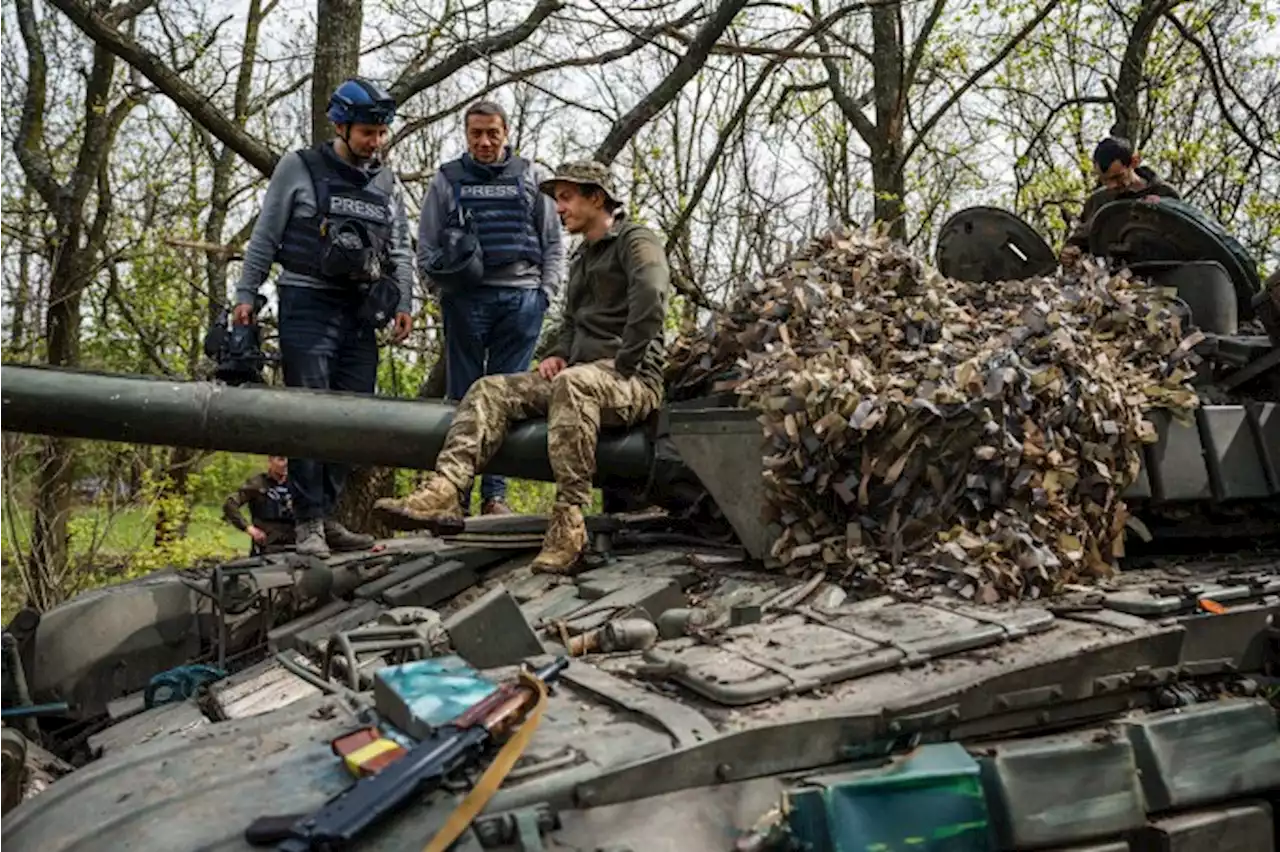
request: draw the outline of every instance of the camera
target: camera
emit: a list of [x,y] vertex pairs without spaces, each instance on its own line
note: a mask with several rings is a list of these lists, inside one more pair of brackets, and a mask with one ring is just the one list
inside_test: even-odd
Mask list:
[[[264,383],[263,369],[268,359],[261,348],[261,327],[255,320],[246,325],[237,325],[231,322],[231,312],[223,306],[211,325],[204,341],[204,353],[215,362],[214,379],[231,386]],[[258,294],[254,301],[254,317],[262,311],[266,304],[266,298]]]

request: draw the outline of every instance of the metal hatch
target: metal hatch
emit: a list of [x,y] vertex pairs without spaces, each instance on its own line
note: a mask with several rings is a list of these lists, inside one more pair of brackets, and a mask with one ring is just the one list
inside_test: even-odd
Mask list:
[[649,675],[666,678],[723,706],[743,706],[875,674],[902,666],[918,665],[1047,631],[1056,625],[1055,617],[1045,609],[1024,605],[1013,609],[976,608],[957,604],[900,602],[888,595],[829,609],[800,607],[767,622],[728,628],[716,641],[687,638],[664,641],[644,653]]
[[989,282],[1024,279],[1047,274],[1057,267],[1057,258],[1049,245],[1028,223],[1010,212],[998,208],[979,206],[961,210],[949,218],[941,228],[936,255],[936,267],[947,277],[969,282]]
[[1134,200],[1120,200],[1109,203],[1099,209],[1092,220],[1089,237],[1091,253],[1129,264],[1157,261],[1214,261],[1227,271],[1235,290],[1239,317],[1246,320],[1253,318],[1252,300],[1261,287],[1256,263],[1245,248],[1217,223],[1189,204],[1162,197],[1157,203]]

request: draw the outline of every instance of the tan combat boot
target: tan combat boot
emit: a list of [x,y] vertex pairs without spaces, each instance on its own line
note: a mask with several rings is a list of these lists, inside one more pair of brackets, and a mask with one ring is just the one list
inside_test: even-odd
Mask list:
[[415,529],[418,525],[444,519],[461,519],[462,515],[459,492],[453,484],[438,474],[433,474],[422,488],[405,498],[383,498],[375,502],[374,509],[388,524],[397,529]]
[[580,507],[556,502],[541,551],[532,563],[533,573],[568,574],[584,552],[586,541],[586,527]]

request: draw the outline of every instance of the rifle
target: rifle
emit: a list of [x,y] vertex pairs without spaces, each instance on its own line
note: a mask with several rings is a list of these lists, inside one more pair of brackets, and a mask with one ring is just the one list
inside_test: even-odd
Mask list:
[[[436,791],[452,774],[480,763],[492,745],[505,738],[541,699],[546,689],[570,663],[567,657],[560,657],[539,670],[522,672],[520,680],[503,683],[497,690],[468,709],[455,720],[439,728],[377,774],[363,778],[331,799],[316,812],[299,818],[261,817],[246,830],[246,839],[253,845],[280,841],[278,852],[327,852],[346,848],[361,834],[421,795]],[[293,822],[286,829],[281,823],[286,819]]]

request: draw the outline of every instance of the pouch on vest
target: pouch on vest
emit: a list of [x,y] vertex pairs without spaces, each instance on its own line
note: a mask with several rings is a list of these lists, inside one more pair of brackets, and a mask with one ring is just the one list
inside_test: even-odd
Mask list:
[[252,507],[258,510],[257,515],[253,511],[255,524],[259,520],[270,523],[292,522],[294,518],[291,494],[286,484],[275,484],[270,486],[263,492],[263,498]]
[[401,296],[400,289],[391,276],[387,275],[371,283],[361,285],[360,290],[362,297],[357,313],[358,320],[364,325],[377,329],[385,327],[396,315]]
[[364,223],[353,219],[334,220],[326,217],[320,226],[324,246],[321,261],[321,271],[324,278],[345,278],[358,282],[370,282],[378,280],[382,274],[382,246],[378,246]]
[[312,257],[297,256],[301,247],[294,247],[293,267],[302,274],[318,274],[321,279],[358,284],[375,282],[386,274],[393,235],[393,212],[389,194],[375,188],[372,180],[365,182],[352,179],[348,174],[356,171],[335,160],[336,155],[315,148],[298,152],[311,177],[316,196],[319,243]]
[[444,290],[458,290],[480,285],[483,281],[484,269],[483,254],[473,221],[468,213],[458,206],[450,215],[439,234],[439,248],[428,264],[426,270],[428,275]]

